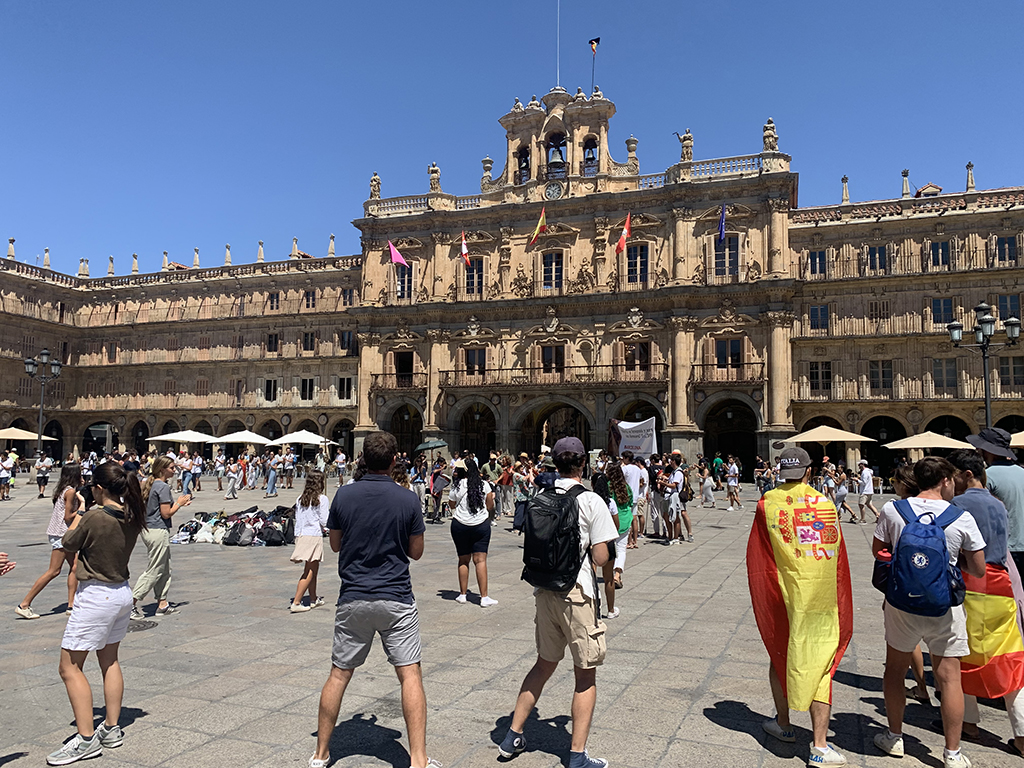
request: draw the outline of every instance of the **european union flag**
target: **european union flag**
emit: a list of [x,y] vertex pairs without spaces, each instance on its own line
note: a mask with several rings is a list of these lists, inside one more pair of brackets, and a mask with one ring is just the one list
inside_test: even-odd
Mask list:
[[719,241],[723,241],[725,238],[725,236],[726,205],[723,203],[720,216],[718,227],[718,237]]

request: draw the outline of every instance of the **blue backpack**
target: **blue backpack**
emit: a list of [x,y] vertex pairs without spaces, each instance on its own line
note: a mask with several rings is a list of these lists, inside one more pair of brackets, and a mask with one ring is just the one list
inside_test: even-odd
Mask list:
[[907,500],[898,500],[893,503],[906,525],[894,546],[886,592],[886,601],[895,608],[916,615],[936,617],[943,616],[953,606],[962,604],[965,594],[964,582],[959,568],[950,564],[944,529],[962,516],[963,510],[952,505],[930,522],[924,522],[918,518]]

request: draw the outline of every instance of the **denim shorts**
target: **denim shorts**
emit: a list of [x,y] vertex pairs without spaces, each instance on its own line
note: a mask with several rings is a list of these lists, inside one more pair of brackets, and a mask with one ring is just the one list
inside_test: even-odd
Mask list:
[[341,669],[354,669],[365,662],[375,634],[380,634],[382,646],[391,664],[396,667],[417,664],[421,658],[421,648],[418,612],[415,602],[409,604],[387,600],[356,600],[339,603],[336,610],[332,664]]

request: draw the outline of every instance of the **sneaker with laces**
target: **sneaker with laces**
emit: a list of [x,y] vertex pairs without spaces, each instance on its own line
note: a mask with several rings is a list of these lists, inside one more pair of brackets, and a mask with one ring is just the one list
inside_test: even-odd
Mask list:
[[480,606],[484,608],[490,607],[498,604],[498,601],[488,596],[486,596],[481,598],[480,602]]
[[133,607],[130,616],[130,620],[144,620],[144,615],[140,609]]
[[323,606],[325,604],[325,600],[322,596],[318,596],[316,600],[310,603],[310,608],[315,608]]
[[885,730],[875,735],[873,741],[874,745],[883,752],[894,757],[903,757],[905,753],[902,734],[898,735],[892,736]]
[[971,768],[972,765],[970,760],[961,752],[954,756],[944,756],[944,768]]
[[618,606],[611,611],[606,614],[606,619],[615,619],[619,617],[620,613]]
[[307,612],[311,610],[311,607],[307,605],[299,604],[292,603],[290,607],[290,612],[294,614],[295,613]]
[[456,597],[455,602],[461,604],[467,604],[467,594],[461,594]]
[[688,534],[687,538],[687,542],[689,543],[693,543],[694,542],[694,538],[692,534]]
[[792,727],[788,730],[784,730],[779,724],[776,717],[762,722],[762,728],[766,733],[780,741],[787,743],[795,743],[795,732]]
[[326,768],[328,763],[328,759],[318,759],[315,754],[311,756],[308,762],[308,768]]
[[570,752],[569,768],[607,768],[608,764],[607,760],[600,758],[594,758],[590,756],[586,750],[582,752]]
[[836,766],[847,765],[847,758],[829,745],[824,748],[819,748],[812,745],[810,748],[810,754],[808,760],[808,766]]
[[119,725],[107,726],[104,721],[96,730],[96,735],[99,739],[102,747],[107,748],[115,748],[123,745],[123,732]]
[[102,746],[99,738],[94,734],[92,738],[87,739],[76,733],[67,743],[47,756],[46,760],[48,765],[55,766],[61,766],[70,764],[80,760],[98,757],[102,754]]
[[19,605],[15,608],[15,613],[22,618],[30,620],[40,618],[40,615],[33,611],[30,606],[23,607]]
[[159,616],[177,613],[177,608],[168,603],[163,609],[157,608],[155,615]]
[[498,747],[499,754],[505,758],[510,758],[524,751],[526,747],[526,740],[522,733],[517,733],[510,728],[504,739]]

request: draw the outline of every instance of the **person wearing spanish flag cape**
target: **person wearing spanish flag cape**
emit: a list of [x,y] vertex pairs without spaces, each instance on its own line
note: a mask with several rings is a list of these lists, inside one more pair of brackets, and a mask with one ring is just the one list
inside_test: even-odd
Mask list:
[[789,718],[790,709],[810,712],[813,734],[809,766],[845,766],[846,758],[827,742],[832,699],[832,679],[852,636],[852,595],[848,559],[834,503],[809,485],[812,461],[804,448],[790,447],[780,453],[780,485],[764,494],[758,504],[747,548],[748,582],[757,625],[770,658],[769,680],[778,715],[762,724],[765,732],[784,742],[795,742],[795,732]]

